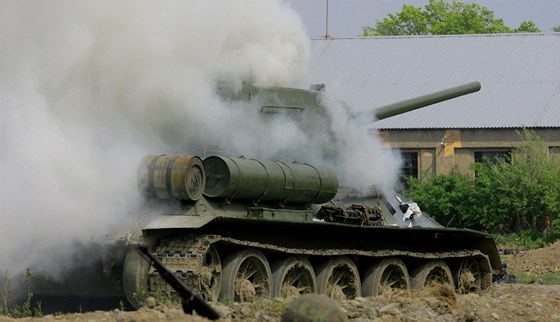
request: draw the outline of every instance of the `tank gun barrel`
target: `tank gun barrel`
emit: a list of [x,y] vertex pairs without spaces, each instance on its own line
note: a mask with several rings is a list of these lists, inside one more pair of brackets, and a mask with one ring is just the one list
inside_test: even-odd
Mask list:
[[378,120],[384,119],[420,108],[438,103],[475,92],[480,91],[481,85],[478,81],[468,83],[428,94],[405,100],[380,107],[373,110],[362,112],[355,115],[360,119],[369,119],[369,115],[374,116]]

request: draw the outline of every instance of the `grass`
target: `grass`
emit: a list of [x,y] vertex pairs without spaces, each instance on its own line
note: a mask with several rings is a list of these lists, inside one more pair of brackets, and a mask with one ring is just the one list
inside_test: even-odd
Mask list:
[[16,318],[33,317],[42,317],[43,315],[41,305],[39,301],[34,308],[32,305],[33,294],[30,287],[30,282],[32,275],[31,269],[26,269],[24,276],[24,281],[27,288],[27,297],[26,301],[22,304],[16,305],[12,308],[8,307],[11,280],[8,276],[8,272],[5,273],[4,282],[4,288],[2,291],[2,304],[0,307],[0,315],[4,315],[10,317]]
[[555,285],[560,284],[560,272],[556,272],[548,273],[541,275],[531,275],[531,274],[515,272],[511,271],[510,274],[516,276],[517,283],[524,284],[528,284],[533,282],[537,282],[541,283],[545,285]]

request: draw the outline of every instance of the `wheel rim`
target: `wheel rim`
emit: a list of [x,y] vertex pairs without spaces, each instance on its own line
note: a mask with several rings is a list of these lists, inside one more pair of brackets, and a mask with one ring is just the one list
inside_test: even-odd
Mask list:
[[308,260],[303,257],[290,257],[275,263],[273,270],[274,297],[279,297],[286,298],[293,297],[305,294],[315,293],[317,283],[314,270]]
[[393,289],[407,289],[408,285],[407,277],[401,267],[397,265],[389,265],[383,272],[382,277],[379,284],[379,293],[382,294],[390,291]]
[[148,291],[148,273],[150,269],[150,263],[143,258],[137,251],[131,251],[126,255],[123,267],[123,287],[125,295],[130,304],[136,309],[140,308],[143,301]]
[[326,292],[327,296],[336,299],[344,300],[353,295],[351,294],[346,294],[345,291],[348,285],[343,284],[344,281],[349,279],[349,273],[347,268],[343,266],[341,267],[339,266],[334,269],[328,281]]
[[442,267],[434,267],[429,273],[426,278],[425,281],[424,285],[437,284],[451,284],[451,282],[447,273]]
[[234,301],[243,302],[253,301],[267,293],[268,285],[270,282],[268,275],[264,266],[260,259],[255,257],[250,257],[245,260],[240,267],[234,283]]
[[362,287],[364,297],[365,296],[377,296],[390,291],[393,289],[409,289],[410,285],[410,281],[408,271],[403,261],[397,258],[386,258],[374,264],[368,268],[364,276],[364,281]]
[[311,281],[311,276],[309,275],[309,271],[305,270],[301,267],[293,267],[288,273],[285,278],[280,291],[280,296],[286,298],[291,296],[295,296],[303,294],[313,293],[313,285]]
[[332,299],[341,300],[345,300],[354,298],[360,295],[361,291],[360,281],[357,269],[352,260],[346,257],[341,257],[328,261],[319,271],[320,281],[320,291]]
[[436,260],[427,262],[416,268],[411,277],[411,287],[417,289],[422,288],[431,284],[435,284],[450,285],[452,288],[454,284],[453,282],[454,280],[449,269],[448,265],[442,260]]
[[222,266],[220,299],[228,301],[243,302],[253,301],[258,298],[270,298],[272,291],[272,276],[269,264],[265,256],[259,250],[253,249],[245,249],[245,250],[229,255],[223,262]]
[[212,245],[208,250],[203,260],[203,264],[201,268],[201,285],[203,294],[206,300],[217,301],[219,295],[221,284],[221,279],[222,267],[219,255],[215,247]]
[[481,290],[482,277],[482,273],[478,261],[473,258],[467,258],[462,261],[459,269],[457,275],[457,288],[460,293],[464,293],[477,292]]

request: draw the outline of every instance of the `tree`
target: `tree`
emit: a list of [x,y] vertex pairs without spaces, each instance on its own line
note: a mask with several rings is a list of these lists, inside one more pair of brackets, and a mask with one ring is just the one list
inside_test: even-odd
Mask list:
[[527,33],[542,32],[542,30],[537,27],[536,26],[533,21],[523,21],[518,28],[514,30],[514,32],[519,33]]
[[403,35],[418,35],[469,34],[500,33],[525,32],[541,32],[532,21],[523,21],[518,29],[513,30],[505,25],[502,19],[495,18],[493,11],[489,10],[485,7],[474,3],[466,3],[454,1],[450,4],[444,0],[431,0],[424,8],[424,9],[410,5],[404,5],[401,12],[390,14],[381,21],[377,21],[375,27],[367,26],[363,27],[363,36]]
[[548,147],[542,139],[533,131],[526,130],[521,134],[524,138],[523,142],[512,151],[511,162],[501,162],[494,166],[499,178],[502,182],[501,186],[509,186],[504,196],[508,203],[513,203],[517,206],[509,208],[512,221],[512,228],[517,231],[524,229],[533,229],[542,231],[550,220],[559,219],[560,207],[560,164],[558,159],[550,156]]
[[560,32],[560,25],[558,26],[556,26],[551,29],[551,31],[556,32]]
[[425,13],[420,10],[422,9],[409,5],[403,5],[403,9],[401,12],[394,14],[390,14],[381,22],[378,21],[375,28],[369,26],[363,27],[363,36],[369,36],[394,35],[425,35],[430,33],[429,26]]

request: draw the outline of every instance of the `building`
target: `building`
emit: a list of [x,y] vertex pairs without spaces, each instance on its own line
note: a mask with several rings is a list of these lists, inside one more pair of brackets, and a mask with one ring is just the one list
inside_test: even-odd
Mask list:
[[519,131],[525,128],[535,131],[548,144],[550,153],[560,153],[560,33],[534,34],[503,34],[435,36],[379,37],[332,39],[312,39],[311,44],[311,81],[326,83],[328,87],[342,94],[342,98],[357,112],[374,109],[378,107],[473,81],[479,81],[483,87],[479,92],[372,123],[370,127],[376,129],[389,146],[400,150],[404,158],[404,173],[422,178],[429,174],[448,174],[454,167],[468,174],[470,165],[486,156],[492,158],[505,155],[520,141]]

